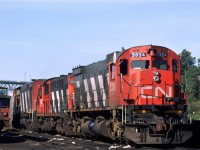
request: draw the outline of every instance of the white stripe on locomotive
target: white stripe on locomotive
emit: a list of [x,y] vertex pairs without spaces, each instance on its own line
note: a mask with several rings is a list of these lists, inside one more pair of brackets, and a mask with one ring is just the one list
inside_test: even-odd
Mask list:
[[55,101],[55,97],[54,92],[51,93],[53,105],[52,107],[54,108],[52,108],[53,112],[52,110],[53,114],[55,112],[56,113]]
[[61,97],[62,101],[64,101],[64,97],[63,90],[61,90]]
[[[88,84],[87,79],[85,79],[83,80],[85,88],[85,92],[87,93],[87,100],[88,108],[92,107],[91,106],[91,98],[90,97]],[[81,104],[80,106],[82,106]]]
[[61,102],[60,98],[59,91],[56,91],[57,103],[58,112],[60,112],[60,100]]
[[98,97],[96,87],[95,81],[94,77],[92,77],[90,78],[92,89],[92,93],[93,91],[94,97],[95,107],[99,107]]
[[103,80],[103,75],[99,75],[98,78],[100,88],[100,92],[102,97],[103,103],[104,108],[106,104],[105,100],[106,102],[106,97],[104,85]]
[[[64,103],[64,97],[63,90],[61,90],[61,103],[62,105],[60,106],[63,107]],[[60,108],[62,109],[64,108]]]
[[24,102],[23,97],[23,93],[21,93],[20,98],[21,110],[21,112],[25,112],[23,111],[24,109],[24,104],[23,100]]
[[76,81],[76,84],[77,88],[80,88],[80,81]]
[[25,111],[28,112],[28,101],[27,96],[27,92],[25,92],[25,101],[26,107]]
[[24,113],[26,109],[25,102],[25,93],[23,91],[23,111]]
[[28,111],[31,112],[31,102],[30,95],[30,91],[28,91],[28,96],[27,94],[28,98]]
[[109,73],[106,74],[107,80],[108,86],[109,84]]

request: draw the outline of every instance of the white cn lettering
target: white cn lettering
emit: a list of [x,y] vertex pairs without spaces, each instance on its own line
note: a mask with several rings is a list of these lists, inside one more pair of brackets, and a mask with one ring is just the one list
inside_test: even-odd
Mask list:
[[141,90],[141,97],[144,98],[152,98],[152,96],[145,96],[147,95],[143,92],[146,90],[151,90],[152,88],[152,86],[144,86],[146,87],[142,87]]
[[145,94],[145,91],[148,90],[152,90],[152,86],[144,86],[146,87],[142,87],[141,90],[141,97],[144,98],[152,98],[150,99],[158,97],[159,90],[163,95],[166,95],[166,97],[172,97],[172,87],[169,87],[169,93],[168,94],[160,87],[159,86],[155,87],[155,91],[154,95],[149,95]]

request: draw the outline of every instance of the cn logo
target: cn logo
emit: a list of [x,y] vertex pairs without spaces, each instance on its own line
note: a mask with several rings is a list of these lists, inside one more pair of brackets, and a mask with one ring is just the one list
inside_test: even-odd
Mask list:
[[146,94],[148,93],[152,93],[152,91],[153,87],[151,86],[144,86],[146,87],[141,87],[141,97],[144,98],[150,98],[148,99],[152,98],[150,99],[155,98],[157,98],[160,91],[163,95],[166,95],[166,97],[172,97],[172,87],[169,87],[169,93],[165,92],[168,90],[166,88],[166,91],[161,88],[162,87],[156,86],[154,90],[154,95]]

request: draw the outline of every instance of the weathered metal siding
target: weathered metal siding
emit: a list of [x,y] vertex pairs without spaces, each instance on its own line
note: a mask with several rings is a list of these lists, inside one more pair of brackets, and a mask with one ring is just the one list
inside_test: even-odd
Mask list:
[[31,113],[32,109],[32,89],[33,83],[29,83],[27,84],[22,86],[20,90],[20,98],[21,112],[24,113],[22,112],[27,113]]
[[53,78],[51,82],[51,108],[53,113],[60,113],[63,108],[63,106],[67,108],[67,95],[68,83],[68,79],[67,75],[63,75],[63,76],[57,78]]
[[94,63],[87,66],[80,66],[79,68],[73,69],[74,78],[75,90],[75,108],[95,108],[104,107],[108,106],[108,88],[107,73],[107,69],[106,60],[105,60]]

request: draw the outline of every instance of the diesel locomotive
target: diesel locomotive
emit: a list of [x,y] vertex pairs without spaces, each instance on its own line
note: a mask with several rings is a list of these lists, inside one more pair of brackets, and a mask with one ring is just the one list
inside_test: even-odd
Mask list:
[[137,46],[108,54],[104,60],[84,66],[80,66],[73,68],[71,73],[48,79],[43,79],[35,80],[19,88],[15,89],[15,99],[19,101],[20,113],[20,124],[26,127],[34,130],[49,131],[55,130],[60,133],[70,136],[76,135],[84,137],[96,137],[98,136],[110,138],[114,140],[117,139],[131,141],[137,144],[165,144],[172,143],[176,144],[183,143],[192,137],[191,125],[188,121],[187,114],[187,108],[185,94],[181,93],[180,62],[179,56],[173,51],[165,47],[153,45],[147,45],[143,46]]
[[0,87],[0,130],[4,128],[5,127],[9,127],[10,125],[10,98],[12,97],[8,96],[8,89],[4,87]]

